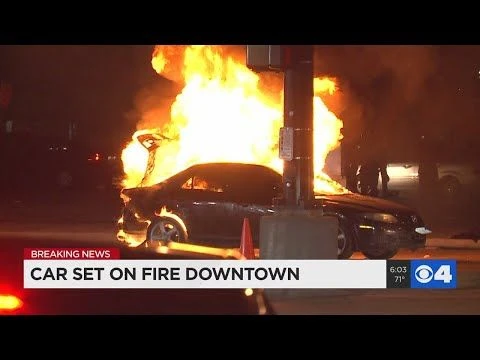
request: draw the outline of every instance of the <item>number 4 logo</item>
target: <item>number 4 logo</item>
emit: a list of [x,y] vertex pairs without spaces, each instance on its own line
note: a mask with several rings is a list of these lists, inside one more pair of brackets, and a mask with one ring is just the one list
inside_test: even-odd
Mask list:
[[449,283],[452,281],[453,277],[451,273],[451,266],[449,265],[441,265],[435,273],[433,279],[436,281],[442,281],[445,283]]

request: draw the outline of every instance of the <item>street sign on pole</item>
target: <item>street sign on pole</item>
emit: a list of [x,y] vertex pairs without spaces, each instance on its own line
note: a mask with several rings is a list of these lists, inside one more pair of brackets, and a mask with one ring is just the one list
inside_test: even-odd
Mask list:
[[279,140],[279,155],[280,159],[287,161],[293,161],[293,151],[294,129],[291,127],[283,127],[280,129]]
[[275,71],[279,72],[283,71],[283,65],[282,46],[278,45],[247,45],[247,67],[255,71]]

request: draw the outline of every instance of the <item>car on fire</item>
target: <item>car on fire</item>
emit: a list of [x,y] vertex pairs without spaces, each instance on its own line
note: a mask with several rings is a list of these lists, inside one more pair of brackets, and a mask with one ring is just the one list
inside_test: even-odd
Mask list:
[[[274,215],[276,208],[272,200],[282,195],[282,175],[268,167],[254,164],[232,163],[205,163],[192,166],[157,184],[122,189],[121,195],[124,205],[121,217],[118,222],[118,240],[130,246],[137,246],[146,241],[166,241],[185,242],[224,248],[238,247],[241,236],[243,220],[248,217],[251,226],[254,245],[259,247],[260,217]],[[354,251],[360,251],[367,257],[373,259],[384,259],[393,257],[400,248],[420,248],[425,246],[426,236],[430,232],[417,212],[403,205],[390,201],[351,193],[336,183],[337,194],[316,194],[313,206],[318,209],[322,209],[324,214],[337,217],[339,221],[338,244],[338,257],[342,259],[350,258]]]

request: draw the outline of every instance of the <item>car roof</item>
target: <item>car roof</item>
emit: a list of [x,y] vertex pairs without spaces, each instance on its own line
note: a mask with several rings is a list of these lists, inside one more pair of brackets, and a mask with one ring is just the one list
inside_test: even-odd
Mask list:
[[196,170],[201,170],[214,171],[218,169],[223,171],[227,170],[238,170],[243,171],[256,170],[260,170],[266,172],[270,172],[273,174],[280,175],[279,173],[267,166],[263,165],[250,163],[234,162],[210,162],[208,163],[202,163],[193,165],[184,170],[184,172],[188,172]]
[[223,167],[227,166],[232,167],[239,167],[237,168],[245,167],[249,167],[262,168],[271,169],[266,166],[258,164],[241,162],[230,162],[226,161],[224,162],[213,162],[201,163],[193,165],[189,168],[204,167]]

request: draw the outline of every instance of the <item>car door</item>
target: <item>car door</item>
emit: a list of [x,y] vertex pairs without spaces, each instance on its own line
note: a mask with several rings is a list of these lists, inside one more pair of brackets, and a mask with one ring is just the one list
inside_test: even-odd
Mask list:
[[237,179],[241,179],[241,183],[237,187],[234,209],[234,213],[231,220],[234,224],[231,229],[233,237],[240,239],[245,218],[248,218],[252,234],[254,244],[257,248],[259,244],[260,221],[262,216],[273,215],[272,203],[274,198],[281,196],[282,192],[282,179],[280,175],[269,169],[261,167],[255,167],[249,170],[248,175],[238,176]]
[[210,166],[205,168],[199,167],[191,172],[191,176],[183,183],[178,199],[180,206],[188,206],[188,217],[189,227],[192,229],[190,238],[194,243],[211,246],[222,247],[227,247],[233,244],[231,233],[233,203],[231,199],[228,195],[232,176],[229,172],[217,167]]

